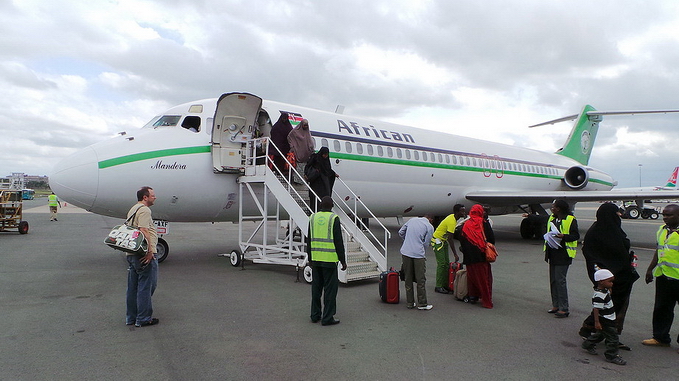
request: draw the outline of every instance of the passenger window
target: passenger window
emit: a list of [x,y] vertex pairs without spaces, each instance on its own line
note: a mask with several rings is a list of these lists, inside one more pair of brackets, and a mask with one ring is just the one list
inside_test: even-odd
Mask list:
[[387,156],[389,157],[393,157],[393,151],[392,147],[387,147]]
[[457,156],[452,156],[452,158],[453,164],[455,164],[456,166],[457,162]]
[[186,129],[192,132],[196,133],[200,131],[201,120],[199,116],[186,116],[182,122],[181,126]]
[[340,141],[336,140],[334,140],[334,150],[337,152],[341,152],[341,145]]
[[443,158],[441,154],[437,154],[439,164],[440,163],[444,162],[443,161]]
[[419,160],[419,151],[413,151],[414,158],[415,160]]
[[396,150],[397,158],[401,158],[403,157],[402,152],[400,148],[397,148]]
[[378,156],[382,157],[384,154],[383,147],[381,146],[377,146],[377,148]]
[[321,145],[319,146],[324,147],[329,147],[328,142],[328,140],[324,138],[321,141]]
[[359,154],[363,154],[363,148],[361,143],[357,143],[356,145],[357,153]]
[[368,144],[367,147],[367,151],[369,155],[374,155],[374,150],[372,145]]
[[405,152],[406,159],[411,159],[411,154],[410,150],[406,149]]
[[445,155],[446,163],[449,164],[450,164],[451,160],[450,162],[450,155]]
[[351,153],[352,151],[352,147],[350,142],[345,142],[345,146],[346,150],[347,153]]
[[422,152],[422,157],[423,161],[428,161],[428,156],[426,152]]
[[465,157],[466,165],[469,166],[471,165],[470,159],[469,157]]

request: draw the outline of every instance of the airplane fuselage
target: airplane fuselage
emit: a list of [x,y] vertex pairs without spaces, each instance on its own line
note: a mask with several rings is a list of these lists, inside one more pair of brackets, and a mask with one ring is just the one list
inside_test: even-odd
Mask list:
[[[450,134],[311,109],[264,100],[258,117],[265,115],[274,122],[282,111],[298,115],[308,120],[316,148],[328,146],[333,168],[377,216],[411,216],[425,214],[448,215],[456,203],[470,203],[465,196],[478,190],[510,192],[559,191],[573,190],[563,180],[567,169],[580,166],[586,169],[590,178],[579,191],[609,191],[615,183],[609,175],[564,156]],[[57,164],[50,178],[50,185],[61,199],[95,213],[115,217],[123,217],[135,201],[135,191],[147,184],[155,189],[157,197],[153,210],[154,218],[172,222],[238,221],[238,173],[215,173],[213,162],[213,128],[217,99],[207,99],[177,106],[156,117],[145,127],[87,147]],[[519,206],[511,203],[493,203],[493,213],[515,212]],[[194,132],[181,125],[187,117],[200,118],[199,132]],[[242,133],[232,144],[235,150],[241,145]],[[449,130],[469,128],[473,126],[451,126]]]

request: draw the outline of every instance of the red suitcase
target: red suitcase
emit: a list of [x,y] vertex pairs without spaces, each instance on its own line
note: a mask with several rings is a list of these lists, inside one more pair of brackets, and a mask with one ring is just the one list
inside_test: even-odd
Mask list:
[[396,304],[400,302],[399,276],[399,272],[394,270],[393,266],[390,270],[382,272],[380,275],[379,284],[379,291],[380,297],[383,302]]
[[457,272],[463,268],[462,264],[457,262],[450,262],[449,267],[449,277],[448,288],[450,292],[454,292],[454,283]]

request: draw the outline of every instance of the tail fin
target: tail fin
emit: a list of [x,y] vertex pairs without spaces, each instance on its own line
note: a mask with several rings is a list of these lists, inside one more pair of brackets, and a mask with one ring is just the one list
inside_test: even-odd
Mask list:
[[666,185],[664,186],[670,188],[674,188],[676,187],[677,177],[679,171],[679,167],[675,167],[675,168],[668,180]]
[[570,134],[566,142],[563,147],[556,151],[556,153],[573,159],[586,166],[589,160],[599,127],[599,123],[602,119],[602,115],[588,115],[587,113],[595,110],[592,106],[586,105],[577,117]]

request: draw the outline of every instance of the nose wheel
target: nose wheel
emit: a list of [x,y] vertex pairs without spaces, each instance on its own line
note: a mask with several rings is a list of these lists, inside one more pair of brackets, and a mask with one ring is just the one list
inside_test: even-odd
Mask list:
[[159,237],[158,240],[156,247],[157,252],[156,253],[156,257],[159,263],[164,261],[167,257],[169,254],[169,246],[166,241],[162,238]]

